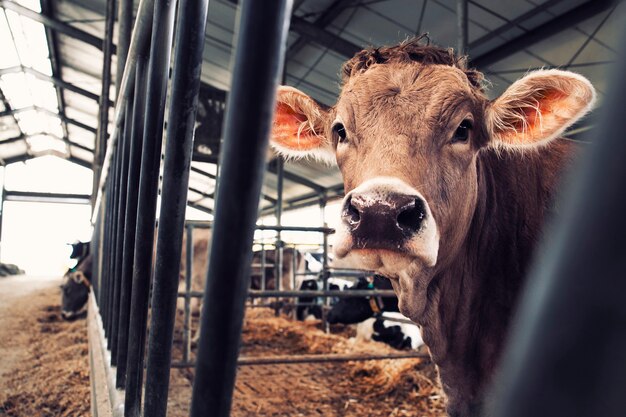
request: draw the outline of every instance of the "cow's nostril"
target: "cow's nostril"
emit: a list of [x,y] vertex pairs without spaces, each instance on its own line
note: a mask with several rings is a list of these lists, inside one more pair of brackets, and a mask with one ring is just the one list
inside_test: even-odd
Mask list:
[[411,234],[418,232],[424,219],[426,216],[426,210],[423,201],[418,198],[412,203],[398,214],[397,221],[398,226],[404,231]]
[[356,225],[360,222],[361,218],[361,216],[359,210],[352,204],[352,200],[353,199],[349,198],[346,203],[346,207],[344,211],[344,217],[350,225]]

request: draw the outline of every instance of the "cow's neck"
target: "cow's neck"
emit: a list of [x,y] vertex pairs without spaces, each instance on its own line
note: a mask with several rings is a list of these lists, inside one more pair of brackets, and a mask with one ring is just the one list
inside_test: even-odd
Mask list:
[[[545,173],[546,161],[541,159],[555,159],[553,167],[562,165],[562,159],[567,152],[559,145],[531,155],[514,154],[499,156],[485,152],[478,158],[478,200],[473,220],[463,248],[452,265],[437,274],[428,289],[429,300],[423,328],[424,337],[439,368],[442,381],[449,397],[451,409],[458,411],[460,416],[473,415],[472,404],[478,406],[500,357],[507,328],[529,265],[533,247],[538,240],[546,209],[550,203],[558,172]],[[453,381],[459,392],[451,392],[451,388],[446,386],[446,381]]]

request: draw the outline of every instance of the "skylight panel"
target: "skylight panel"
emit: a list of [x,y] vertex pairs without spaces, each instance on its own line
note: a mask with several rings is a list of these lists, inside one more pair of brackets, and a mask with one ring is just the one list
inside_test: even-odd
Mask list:
[[40,14],[41,10],[40,0],[11,0]]
[[9,68],[21,65],[16,51],[11,33],[8,24],[4,10],[0,10],[0,45],[2,45],[2,53],[0,53],[0,68]]
[[17,113],[16,117],[21,130],[28,135],[42,133],[48,133],[58,137],[63,137],[63,132],[60,119],[52,115],[34,110],[29,110],[23,112]]
[[51,76],[51,67],[49,59],[49,53],[45,31],[43,24],[22,16],[12,11],[6,11],[7,17],[20,60],[23,66],[30,67]]
[[58,104],[56,90],[51,83],[37,78],[31,74],[26,74],[26,78],[29,84],[31,95],[32,93],[33,104],[38,107],[47,109],[58,114]]
[[5,74],[0,77],[0,87],[13,109],[19,109],[31,106],[33,105],[32,97],[29,92],[30,90],[26,80],[25,74],[22,71],[17,73],[11,73]]
[[49,151],[55,151],[63,154],[67,154],[67,148],[66,143],[61,140],[52,137],[47,135],[33,135],[26,139],[30,146],[32,152],[37,153],[41,153]]

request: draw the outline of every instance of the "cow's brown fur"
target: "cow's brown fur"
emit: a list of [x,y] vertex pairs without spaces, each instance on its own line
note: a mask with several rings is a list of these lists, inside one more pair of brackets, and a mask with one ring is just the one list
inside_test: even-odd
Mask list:
[[[303,123],[297,135],[315,135],[336,153],[337,162],[343,174],[346,194],[368,180],[383,176],[397,178],[419,191],[428,203],[440,234],[438,258],[433,268],[411,259],[406,270],[411,280],[390,276],[400,299],[401,311],[422,325],[424,338],[440,371],[441,379],[449,400],[449,413],[454,416],[472,416],[478,412],[500,355],[510,319],[544,221],[550,210],[561,171],[573,157],[574,147],[571,142],[559,139],[549,142],[566,123],[562,120],[577,118],[588,109],[595,93],[585,80],[570,89],[553,83],[578,83],[575,74],[572,80],[558,74],[548,80],[546,90],[529,96],[530,108],[524,103],[516,110],[488,100],[482,87],[482,74],[466,68],[466,61],[449,50],[420,44],[419,39],[395,46],[362,51],[343,66],[344,83],[337,105],[324,111],[323,119],[299,116],[319,113],[321,109],[296,90],[284,90],[278,100],[290,106],[291,123]],[[524,145],[531,145],[532,149],[512,150],[510,144],[517,144],[508,131],[516,128],[516,117],[542,110],[538,100],[548,107],[560,105],[568,109],[554,116],[546,133],[540,115],[525,117],[533,131],[522,129]],[[455,144],[450,138],[463,120],[470,120],[474,126],[469,141]],[[275,129],[273,140],[278,149],[289,141],[288,131]],[[557,100],[569,89],[578,102],[560,103],[544,100],[549,95]],[[338,122],[344,125],[348,140],[342,143],[331,127]],[[363,250],[365,257],[382,257],[381,251]],[[542,135],[534,146],[530,139]]]

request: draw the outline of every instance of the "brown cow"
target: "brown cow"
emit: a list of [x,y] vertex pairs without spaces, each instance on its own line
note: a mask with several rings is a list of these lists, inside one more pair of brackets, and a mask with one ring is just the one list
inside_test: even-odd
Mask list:
[[440,372],[441,381],[448,398],[448,412],[452,417],[477,415],[501,353],[510,319],[546,214],[550,211],[560,172],[573,156],[572,142],[556,138],[573,123],[590,110],[596,96],[593,88],[584,77],[570,72],[554,70],[532,72],[513,84],[497,99],[489,101],[482,88],[482,73],[467,69],[465,60],[455,56],[451,50],[422,45],[414,39],[396,46],[362,51],[343,66],[343,87],[335,107],[325,109],[303,93],[291,87],[280,87],[272,141],[274,147],[289,157],[311,156],[336,161],[343,175],[346,194],[336,246],[336,256],[357,258],[362,266],[390,278],[398,297],[401,312],[422,326],[424,339]]

